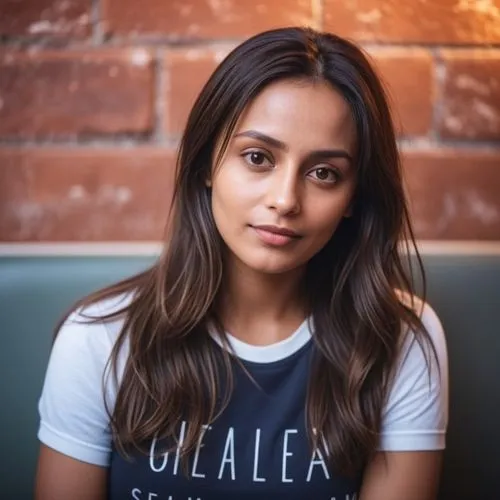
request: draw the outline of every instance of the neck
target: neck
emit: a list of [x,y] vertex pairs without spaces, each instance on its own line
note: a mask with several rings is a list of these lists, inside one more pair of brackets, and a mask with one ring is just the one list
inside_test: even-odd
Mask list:
[[306,317],[305,303],[301,290],[301,285],[305,268],[296,269],[286,273],[276,275],[257,272],[245,266],[240,262],[230,264],[226,272],[224,287],[224,294],[221,298],[220,314],[225,328],[228,332],[244,341],[255,344],[267,344],[282,340],[293,333]]

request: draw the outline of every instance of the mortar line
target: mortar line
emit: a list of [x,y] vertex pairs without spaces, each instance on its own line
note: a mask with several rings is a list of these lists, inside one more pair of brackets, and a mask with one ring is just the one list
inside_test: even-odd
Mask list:
[[435,48],[430,51],[432,55],[433,65],[434,89],[434,93],[433,111],[431,121],[430,137],[438,143],[440,142],[439,127],[440,120],[444,117],[444,99],[445,95],[444,91],[444,87],[446,75],[446,67],[440,53],[439,48]]
[[165,97],[167,85],[169,84],[168,75],[166,75],[165,63],[166,49],[163,47],[156,50],[156,58],[155,69],[156,73],[155,78],[155,125],[154,138],[157,143],[162,144],[166,143],[166,125],[168,117],[166,115],[166,97]]
[[320,31],[322,30],[323,24],[324,1],[325,0],[311,0],[312,19],[314,28]]
[[93,45],[97,46],[102,45],[105,39],[104,32],[102,28],[102,15],[101,0],[92,0],[91,8],[92,30],[92,39]]

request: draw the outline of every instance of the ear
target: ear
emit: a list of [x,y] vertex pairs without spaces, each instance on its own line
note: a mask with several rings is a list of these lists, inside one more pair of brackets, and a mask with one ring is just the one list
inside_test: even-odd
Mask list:
[[352,202],[347,208],[343,215],[344,218],[349,218],[353,215],[353,211]]
[[208,168],[204,173],[204,182],[206,187],[208,188],[212,188],[214,172],[213,166],[211,166],[209,170]]

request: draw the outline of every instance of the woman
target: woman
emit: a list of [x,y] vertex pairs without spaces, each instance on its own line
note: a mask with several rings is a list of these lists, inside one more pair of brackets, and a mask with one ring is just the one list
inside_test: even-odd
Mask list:
[[236,48],[220,65],[202,91],[191,112],[180,148],[174,201],[164,251],[152,269],[83,299],[58,331],[40,402],[40,454],[36,490],[37,499],[144,499],[193,500],[249,498],[399,500],[435,499],[447,421],[447,363],[445,342],[439,320],[428,305],[414,298],[399,245],[403,241],[414,243],[403,189],[395,137],[383,89],[361,50],[336,36],[290,27],[259,34]]

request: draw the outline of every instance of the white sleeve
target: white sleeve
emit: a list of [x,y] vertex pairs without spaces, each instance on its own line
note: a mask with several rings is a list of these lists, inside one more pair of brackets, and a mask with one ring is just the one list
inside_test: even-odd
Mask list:
[[114,342],[108,331],[102,323],[91,324],[82,322],[81,316],[74,312],[64,324],[58,334],[52,349],[39,404],[40,423],[38,435],[39,440],[47,446],[73,458],[96,465],[105,466],[109,464],[111,448],[111,436],[109,426],[109,419],[105,408],[103,388],[103,374]]
[[423,323],[427,329],[436,354],[435,356],[429,343],[424,340],[423,349],[415,339],[414,334],[410,332],[401,349],[398,364],[383,414],[380,444],[378,449],[388,451],[440,450],[445,448],[445,439],[448,420],[448,362],[446,342],[442,326],[436,314],[429,305],[425,303],[421,317]]

